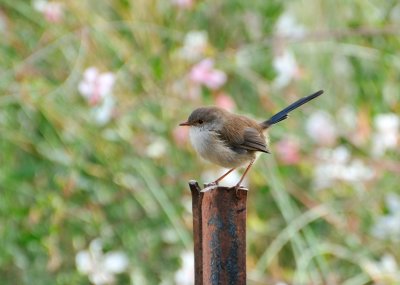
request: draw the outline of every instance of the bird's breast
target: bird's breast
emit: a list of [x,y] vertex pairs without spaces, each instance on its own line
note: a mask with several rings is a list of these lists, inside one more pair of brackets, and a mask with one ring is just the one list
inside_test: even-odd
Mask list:
[[191,127],[189,133],[190,139],[193,146],[200,156],[205,159],[223,167],[230,168],[235,168],[240,166],[246,163],[255,157],[255,153],[246,151],[238,153],[233,150],[222,141],[221,140],[216,132],[196,127]]

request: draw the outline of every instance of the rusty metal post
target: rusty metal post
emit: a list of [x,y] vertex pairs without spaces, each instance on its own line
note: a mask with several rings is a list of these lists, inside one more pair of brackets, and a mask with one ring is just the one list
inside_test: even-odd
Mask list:
[[195,285],[217,285],[221,284],[238,285],[246,285],[246,212],[247,190],[238,189],[237,196],[234,188],[224,187],[219,186],[207,192],[201,192],[201,189],[196,181],[190,181],[189,184],[192,195],[193,221],[194,248],[195,264]]

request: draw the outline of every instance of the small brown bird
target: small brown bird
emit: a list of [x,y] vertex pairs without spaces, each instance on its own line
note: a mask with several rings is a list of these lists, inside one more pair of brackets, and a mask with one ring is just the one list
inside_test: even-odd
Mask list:
[[321,90],[313,94],[305,97],[299,100],[280,111],[267,120],[262,122],[258,122],[245,116],[233,114],[225,110],[218,107],[202,107],[193,111],[186,122],[179,124],[181,126],[190,126],[189,134],[192,145],[201,157],[225,168],[230,168],[230,170],[213,182],[207,185],[216,185],[231,172],[244,164],[248,164],[244,173],[235,187],[236,191],[239,188],[241,183],[254,162],[256,157],[256,152],[260,152],[269,153],[266,138],[263,132],[271,126],[287,118],[288,113],[324,93]]

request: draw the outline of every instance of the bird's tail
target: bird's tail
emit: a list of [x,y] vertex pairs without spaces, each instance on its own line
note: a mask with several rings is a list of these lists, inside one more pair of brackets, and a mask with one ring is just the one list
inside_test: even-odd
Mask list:
[[279,112],[272,116],[272,117],[265,121],[260,124],[264,130],[265,129],[266,129],[272,125],[284,120],[288,117],[288,113],[315,98],[323,94],[323,90],[321,90],[317,92],[308,96],[304,97],[293,103]]

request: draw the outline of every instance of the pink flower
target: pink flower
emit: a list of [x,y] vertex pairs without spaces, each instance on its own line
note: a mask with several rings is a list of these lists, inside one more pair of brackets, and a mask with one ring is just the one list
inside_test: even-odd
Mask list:
[[109,72],[105,73],[99,73],[98,69],[94,67],[89,67],[91,68],[86,69],[84,73],[83,80],[79,84],[78,88],[83,97],[92,105],[96,105],[100,103],[107,95],[111,95],[112,88],[114,84],[115,80],[114,74]]
[[61,3],[55,2],[48,2],[44,0],[38,0],[34,2],[34,7],[37,11],[41,12],[47,21],[51,23],[57,23],[61,21],[63,17],[63,6]]
[[221,92],[216,96],[215,101],[215,105],[219,107],[227,110],[230,111],[234,110],[236,107],[236,105],[233,99],[227,94],[223,92]]
[[172,134],[174,142],[175,142],[178,147],[180,147],[184,145],[188,140],[189,136],[189,128],[183,128],[178,126],[174,129]]
[[194,4],[194,0],[172,0],[172,3],[177,6],[181,8],[188,9],[192,8],[192,7]]
[[290,165],[298,163],[300,160],[300,148],[299,143],[295,140],[288,138],[286,138],[279,141],[276,146],[276,151],[279,158],[284,164]]
[[189,76],[190,80],[197,84],[201,84],[206,86],[210,89],[215,90],[219,88],[226,83],[227,77],[224,72],[220,70],[214,69],[214,61],[211,59],[204,59],[193,67],[190,72]]

